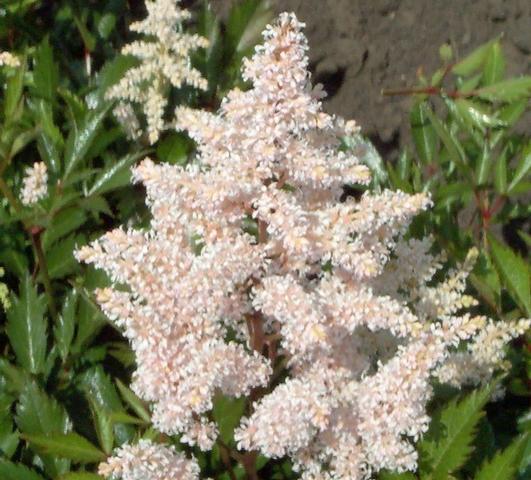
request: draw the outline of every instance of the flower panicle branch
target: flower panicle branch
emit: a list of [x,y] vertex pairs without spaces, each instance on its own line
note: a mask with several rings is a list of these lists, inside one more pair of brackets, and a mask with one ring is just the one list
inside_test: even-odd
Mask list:
[[[138,361],[132,388],[141,398],[152,403],[154,427],[167,435],[180,434],[181,442],[211,450],[219,431],[210,416],[214,394],[248,398],[249,407],[234,435],[246,463],[261,453],[270,458],[289,456],[303,480],[363,480],[382,469],[415,471],[418,457],[414,444],[427,430],[430,420],[426,409],[434,378],[456,385],[483,383],[504,365],[503,345],[529,327],[529,319],[502,325],[468,311],[476,302],[466,292],[466,281],[478,254],[474,250],[439,283],[433,283],[445,260],[433,252],[431,239],[411,239],[406,236],[411,219],[432,205],[428,195],[386,191],[341,201],[344,184],[368,185],[371,172],[355,154],[340,148],[342,137],[359,134],[357,124],[322,112],[323,90],[311,85],[303,26],[293,14],[285,13],[263,33],[265,41],[243,65],[243,76],[253,87],[246,91],[232,90],[215,113],[180,107],[177,112],[176,128],[187,131],[197,144],[196,158],[187,166],[157,165],[148,158],[134,169],[134,179],[145,184],[152,220],[149,230],[115,229],[77,252],[78,259],[105,270],[117,286],[97,291],[97,299],[104,311],[129,339]],[[154,462],[148,473],[119,451],[99,472],[126,480],[166,478],[156,469],[163,469],[169,477],[173,467]],[[137,456],[156,458],[155,447],[140,444]],[[258,235],[246,234],[250,217],[257,224]],[[284,368],[283,382],[278,383],[278,365]],[[199,478],[193,468],[185,478]],[[246,465],[249,478],[253,478],[253,466]]]

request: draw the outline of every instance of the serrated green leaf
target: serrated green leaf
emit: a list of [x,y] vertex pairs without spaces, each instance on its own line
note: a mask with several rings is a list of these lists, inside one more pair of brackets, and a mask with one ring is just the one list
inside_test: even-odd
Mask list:
[[131,390],[126,386],[118,379],[116,379],[116,384],[121,395],[124,400],[139,417],[146,422],[151,423],[151,418],[149,412],[140,398]]
[[54,216],[54,217],[46,229],[42,237],[42,242],[44,250],[46,251],[58,240],[74,231],[82,225],[87,219],[87,215],[85,211],[76,207],[72,207],[63,210]]
[[524,76],[503,81],[476,90],[476,94],[480,97],[492,101],[513,102],[531,96],[531,76]]
[[0,358],[0,374],[5,380],[5,391],[19,395],[29,383],[31,379],[29,372],[12,364],[3,358]]
[[476,49],[460,61],[453,66],[452,71],[457,75],[464,76],[468,76],[481,68],[485,62],[492,46],[492,45],[496,40],[491,41],[482,45]]
[[2,459],[0,459],[0,478],[3,480],[46,480],[41,475],[20,463],[16,464],[12,462]]
[[99,175],[89,190],[86,196],[100,195],[129,184],[131,180],[131,174],[130,167],[139,159],[146,155],[146,152],[142,151],[137,153],[127,155],[118,161],[106,167]]
[[70,423],[65,409],[55,400],[48,396],[32,381],[25,388],[20,397],[16,410],[16,421],[19,428],[23,433],[32,434],[45,434],[49,432],[62,433],[68,432],[70,428]]
[[33,77],[33,94],[50,102],[54,101],[59,80],[59,70],[57,65],[54,61],[53,54],[53,50],[47,38],[41,42],[41,43],[37,49],[34,60]]
[[503,77],[505,72],[505,61],[500,42],[496,41],[491,46],[487,55],[483,73],[483,84],[490,85],[500,81]]
[[414,105],[411,111],[410,119],[412,134],[417,152],[422,162],[427,165],[433,162],[438,148],[438,137],[436,132],[426,113],[428,107],[425,102],[421,102]]
[[71,235],[54,244],[46,253],[46,261],[48,268],[48,274],[51,279],[59,279],[72,274],[79,270],[80,266],[76,259],[74,258],[73,253],[76,246],[84,243],[84,236],[77,236]]
[[92,340],[101,330],[107,322],[107,320],[97,305],[91,301],[89,295],[85,292],[79,291],[81,299],[79,303],[77,320],[78,322],[77,334],[71,348],[72,353],[79,354],[85,350]]
[[[87,397],[96,402],[100,407],[108,412],[116,412],[125,411],[117,391],[108,375],[106,375],[101,366],[90,368],[81,378],[81,385]],[[113,430],[119,444],[130,441],[134,433],[134,429],[130,425],[116,424]]]
[[473,442],[478,423],[484,414],[482,410],[489,399],[492,392],[493,386],[489,386],[473,392],[460,401],[453,400],[440,411],[432,421],[430,429],[424,438],[419,444],[420,460],[420,467],[422,474],[429,474],[432,480],[447,480],[448,476],[464,464],[474,449]]
[[483,297],[487,299],[490,305],[495,306],[499,305],[501,294],[501,286],[499,277],[491,261],[486,252],[481,252],[477,261],[474,267],[473,273],[470,276],[471,282]]
[[105,408],[97,401],[89,397],[89,401],[93,417],[99,444],[103,451],[108,455],[112,452],[114,443],[113,420],[111,416],[111,412]]
[[514,191],[520,182],[529,177],[529,173],[531,169],[531,141],[526,146],[522,152],[522,157],[519,161],[510,184],[507,190],[507,193],[510,194]]
[[470,167],[467,163],[467,158],[464,150],[458,139],[449,131],[445,125],[441,122],[430,108],[426,108],[425,114],[430,120],[437,134],[443,143],[451,159],[457,168],[470,179],[472,178]]
[[68,112],[70,116],[70,120],[79,124],[82,120],[87,114],[88,108],[84,101],[72,92],[69,90],[63,88],[59,88],[58,92],[66,104],[68,108]]
[[74,432],[63,434],[35,435],[23,435],[23,438],[42,454],[56,456],[61,458],[65,458],[77,463],[95,463],[103,461],[106,457],[105,453],[100,450],[83,437]]
[[511,480],[515,475],[518,468],[523,447],[529,435],[524,435],[516,440],[511,445],[501,452],[497,453],[492,459],[484,463],[480,469],[475,475],[474,480]]
[[31,276],[27,273],[21,282],[19,297],[13,296],[11,308],[7,312],[8,323],[5,329],[19,364],[31,373],[37,374],[43,372],[45,362],[47,343],[47,328],[45,316],[46,308],[46,301],[44,296],[39,296],[36,289],[31,280]]
[[[1,406],[0,411],[0,457],[10,458],[14,455],[19,443],[18,433],[13,428],[13,419],[11,413],[12,398],[2,394],[0,398],[0,402]],[[0,388],[6,388],[2,385],[0,380]]]
[[57,319],[57,322],[54,328],[54,333],[55,341],[61,357],[63,361],[69,356],[70,348],[75,333],[76,317],[76,313],[79,296],[75,290],[71,290],[66,296],[60,313]]
[[484,132],[486,127],[490,127],[494,128],[506,126],[505,122],[496,118],[496,116],[486,111],[483,107],[478,104],[466,99],[458,99],[454,102],[461,116],[468,121],[472,125],[479,129],[480,131]]
[[[67,414],[64,408],[55,400],[47,395],[33,382],[26,386],[20,397],[16,410],[16,415],[15,419],[18,427],[23,434],[28,435],[41,435],[45,436],[54,433],[66,433],[72,428]],[[69,470],[69,462],[66,460],[43,454],[41,458],[47,473],[54,477]]]
[[82,163],[93,142],[102,126],[103,122],[107,115],[111,105],[107,104],[97,110],[89,111],[85,116],[83,120],[78,127],[71,130],[66,143],[64,163],[65,169],[63,176],[63,181],[67,180],[68,178]]
[[530,270],[526,261],[513,252],[510,248],[498,242],[493,236],[489,235],[489,246],[490,244],[493,259],[504,282],[514,296],[516,301],[521,307],[527,316],[531,316],[531,310]]

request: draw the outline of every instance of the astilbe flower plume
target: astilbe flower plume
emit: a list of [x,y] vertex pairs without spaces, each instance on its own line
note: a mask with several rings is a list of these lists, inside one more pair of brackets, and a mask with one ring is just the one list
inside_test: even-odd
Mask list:
[[23,179],[23,185],[20,194],[22,205],[29,206],[37,202],[47,196],[48,192],[48,173],[46,164],[43,162],[36,162],[30,167],[26,168],[25,175]]
[[[431,253],[430,239],[416,240],[404,237],[412,217],[430,206],[428,195],[386,191],[341,201],[344,183],[367,185],[371,174],[359,158],[341,148],[341,137],[359,134],[356,125],[322,112],[322,90],[311,87],[308,70],[307,43],[294,14],[282,14],[276,24],[266,29],[265,42],[243,66],[243,76],[254,86],[248,91],[232,90],[216,113],[178,108],[177,127],[187,131],[198,145],[196,159],[186,167],[154,164],[149,158],[134,170],[134,178],[144,184],[153,218],[149,231],[115,230],[77,253],[79,258],[106,270],[117,286],[97,292],[99,304],[131,341],[138,363],[132,388],[144,399],[152,402],[155,427],[167,434],[182,433],[181,440],[208,450],[216,439],[216,426],[207,419],[216,391],[231,396],[251,395],[253,405],[234,435],[241,450],[257,450],[271,458],[290,456],[304,479],[362,479],[383,468],[402,471],[416,469],[417,457],[413,444],[429,427],[426,405],[432,394],[430,382],[437,373],[443,379],[443,365],[459,344],[498,327],[489,320],[463,312],[475,302],[464,293],[475,252],[438,284],[432,282],[444,259]],[[468,351],[479,363],[502,359],[503,344],[529,324],[522,321],[493,336],[489,355],[476,355],[477,347]],[[275,388],[268,385],[270,378],[285,366],[288,377]]]
[[147,17],[143,20],[130,25],[130,30],[144,35],[144,39],[134,41],[123,48],[121,53],[136,57],[140,63],[127,71],[122,79],[108,91],[106,98],[120,101],[113,112],[131,138],[138,138],[142,132],[131,104],[140,104],[147,119],[147,130],[149,141],[152,145],[158,140],[161,132],[166,129],[164,116],[168,101],[167,97],[170,87],[179,88],[186,85],[205,90],[208,83],[191,64],[190,55],[193,50],[206,47],[209,41],[199,35],[184,33],[181,25],[192,17],[188,10],[179,8],[180,0],[146,0]]

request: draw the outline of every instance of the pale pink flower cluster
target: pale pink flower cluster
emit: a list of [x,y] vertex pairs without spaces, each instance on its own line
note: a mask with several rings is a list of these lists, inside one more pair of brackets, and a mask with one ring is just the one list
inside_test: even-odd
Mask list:
[[[414,470],[418,464],[414,443],[429,428],[426,406],[432,394],[431,381],[463,341],[482,338],[487,319],[462,312],[474,302],[464,291],[475,253],[434,286],[434,274],[442,268],[443,257],[430,254],[430,240],[406,240],[404,235],[412,218],[431,204],[428,196],[386,191],[340,201],[345,183],[367,185],[371,175],[361,159],[341,147],[341,137],[359,134],[353,123],[322,113],[320,89],[310,87],[306,40],[294,15],[282,14],[276,24],[267,28],[264,43],[244,65],[243,76],[254,88],[230,92],[217,113],[178,108],[177,127],[188,131],[198,145],[196,159],[185,167],[155,164],[147,159],[133,171],[135,179],[144,183],[153,218],[148,232],[115,230],[77,253],[79,258],[108,271],[116,286],[96,294],[104,311],[129,337],[139,363],[132,388],[144,399],[152,402],[155,427],[166,433],[183,433],[182,441],[209,449],[216,438],[216,426],[207,419],[215,391],[232,396],[251,395],[253,406],[234,434],[241,450],[257,450],[272,459],[289,455],[305,480],[363,480],[379,469]],[[523,329],[523,325],[491,343],[493,350],[484,356],[472,353],[478,362],[502,359],[504,343]],[[286,379],[273,388],[268,380],[287,372]]]
[[117,449],[112,457],[108,458],[105,463],[100,464],[98,474],[111,479],[136,480],[194,480],[198,478],[199,468],[195,460],[190,460],[182,453],[178,452],[172,447],[154,443],[148,440],[140,440],[138,444],[133,446],[127,445]]
[[22,204],[26,206],[30,206],[47,196],[48,190],[48,176],[47,167],[44,162],[35,162],[32,166],[27,168],[23,180],[23,185],[20,194]]
[[17,56],[12,54],[12,53],[4,51],[0,51],[0,67],[5,66],[13,68],[19,67],[21,65],[20,60]]
[[131,24],[130,29],[145,36],[142,40],[133,41],[122,49],[123,55],[132,55],[140,61],[139,65],[128,70],[120,81],[107,92],[106,98],[120,102],[114,112],[118,120],[122,123],[127,134],[132,138],[138,138],[140,132],[137,118],[130,104],[140,104],[147,119],[147,130],[149,141],[152,145],[158,140],[161,132],[167,128],[164,116],[168,101],[167,97],[170,87],[179,88],[186,84],[199,89],[206,89],[207,83],[198,70],[191,65],[190,54],[193,50],[206,47],[208,43],[206,38],[182,32],[182,24],[191,17],[190,11],[178,7],[179,0],[146,0],[147,17],[141,21]]

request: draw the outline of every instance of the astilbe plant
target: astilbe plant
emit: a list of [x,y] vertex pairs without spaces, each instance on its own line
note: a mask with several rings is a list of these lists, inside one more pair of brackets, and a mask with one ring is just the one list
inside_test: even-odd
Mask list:
[[[500,367],[504,343],[526,330],[527,320],[502,325],[465,311],[476,302],[465,293],[466,279],[474,263],[475,252],[437,284],[433,278],[442,268],[443,256],[431,253],[431,241],[407,238],[408,225],[414,216],[431,205],[427,195],[387,191],[342,199],[344,184],[368,185],[371,171],[355,156],[341,148],[341,138],[358,133],[357,125],[321,112],[322,90],[310,86],[306,39],[294,14],[284,14],[264,32],[265,42],[244,65],[243,78],[253,84],[248,91],[232,90],[217,113],[178,108],[177,129],[187,130],[198,146],[195,160],[185,167],[156,164],[147,159],[134,169],[134,178],[144,184],[153,219],[149,231],[116,229],[76,253],[79,259],[106,270],[115,286],[95,292],[104,312],[128,337],[135,352],[138,367],[134,375],[133,390],[153,406],[153,423],[158,430],[168,435],[181,434],[180,441],[209,451],[217,440],[217,427],[209,415],[215,393],[248,398],[248,413],[234,433],[238,448],[252,459],[257,451],[270,458],[289,456],[304,479],[362,479],[381,469],[416,470],[418,457],[413,443],[427,431],[430,420],[426,408],[435,378],[456,384],[485,382]],[[195,460],[186,466],[184,454],[148,441],[135,446],[125,445],[99,469],[102,474],[126,480],[167,478],[175,470],[183,471],[176,478],[198,478]],[[146,470],[135,457],[144,459],[151,466]]]
[[206,39],[198,35],[183,32],[182,23],[192,17],[188,10],[180,8],[175,0],[146,0],[148,14],[146,18],[129,26],[131,30],[144,35],[144,39],[134,41],[123,48],[121,53],[136,57],[141,63],[128,70],[120,81],[109,90],[106,97],[111,100],[120,100],[114,110],[115,115],[131,138],[137,138],[143,133],[133,108],[134,104],[140,104],[147,119],[147,131],[149,143],[155,143],[166,126],[164,116],[170,88],[180,88],[186,85],[205,90],[208,83],[191,64],[190,54],[193,50],[206,47],[209,43]]

